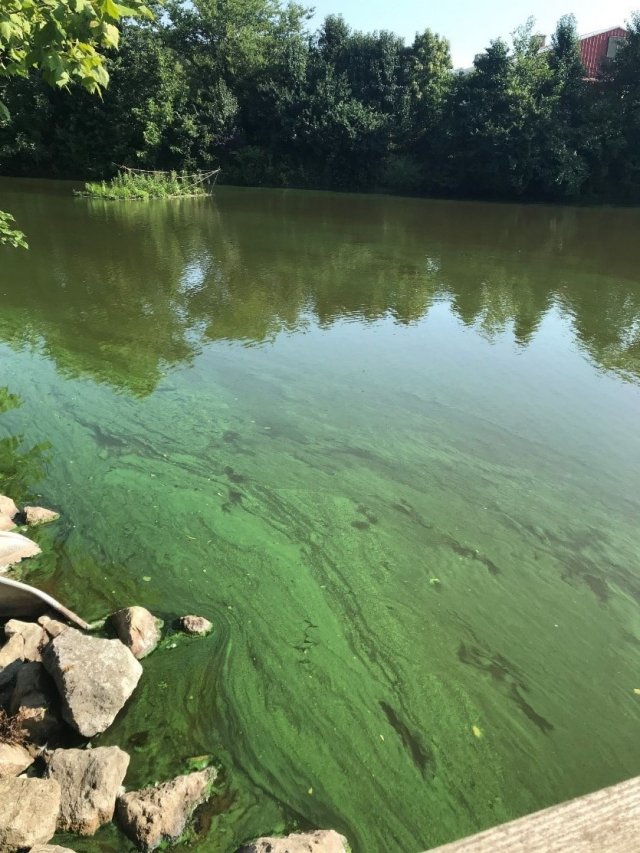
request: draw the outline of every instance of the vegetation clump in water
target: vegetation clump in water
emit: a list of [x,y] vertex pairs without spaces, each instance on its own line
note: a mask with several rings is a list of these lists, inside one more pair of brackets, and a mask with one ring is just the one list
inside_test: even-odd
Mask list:
[[180,172],[143,171],[123,168],[110,181],[88,182],[79,194],[107,200],[147,200],[153,198],[169,198],[202,196],[208,194],[208,182],[217,175],[216,171],[188,174]]

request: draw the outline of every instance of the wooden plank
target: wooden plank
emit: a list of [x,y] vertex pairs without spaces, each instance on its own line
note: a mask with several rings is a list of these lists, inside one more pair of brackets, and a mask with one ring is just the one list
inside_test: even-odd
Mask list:
[[637,853],[640,849],[640,776],[630,780],[571,801],[530,815],[461,840],[434,849],[429,853]]

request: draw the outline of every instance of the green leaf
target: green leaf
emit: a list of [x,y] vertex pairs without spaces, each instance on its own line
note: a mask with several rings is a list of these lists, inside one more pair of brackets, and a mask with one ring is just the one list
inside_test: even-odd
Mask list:
[[103,36],[105,45],[116,48],[118,47],[120,34],[118,28],[112,24],[103,24]]
[[24,235],[21,231],[12,227],[12,223],[15,221],[12,215],[4,211],[0,211],[0,245],[8,245],[14,248],[29,248]]

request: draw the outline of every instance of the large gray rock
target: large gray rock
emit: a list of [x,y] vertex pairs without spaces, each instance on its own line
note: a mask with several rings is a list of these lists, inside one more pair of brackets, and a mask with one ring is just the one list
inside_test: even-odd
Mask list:
[[136,658],[140,659],[151,653],[157,646],[161,638],[160,628],[163,622],[152,615],[147,609],[139,606],[133,606],[115,612],[110,618],[119,638],[131,651]]
[[118,640],[108,640],[85,636],[78,630],[70,628],[51,640],[43,652],[43,662],[47,670],[52,676],[62,698],[62,712],[64,719],[86,738],[106,730],[133,692],[142,674],[142,667],[130,651]]
[[0,742],[0,779],[17,776],[29,767],[33,763],[34,759],[27,749],[22,746],[5,743]]
[[25,662],[17,672],[15,685],[10,700],[9,710],[13,714],[20,714],[23,725],[33,743],[45,743],[60,727],[60,721],[56,712],[60,700],[51,679],[41,662]]
[[333,830],[317,830],[312,832],[305,833],[291,834],[285,837],[263,837],[241,848],[237,853],[346,853],[349,849],[347,839]]
[[111,821],[114,813],[116,797],[124,779],[129,763],[129,754],[115,746],[83,750],[77,749],[59,749],[54,751],[48,760],[47,775],[60,783],[62,794],[57,827],[59,831],[66,831],[92,836],[102,824]]
[[0,572],[6,571],[7,568],[18,563],[23,559],[41,554],[41,550],[36,543],[22,535],[14,532],[0,531]]
[[0,852],[7,853],[31,847],[36,844],[48,842],[54,835],[60,807],[61,790],[58,782],[52,779],[43,779],[20,777],[0,779]]
[[202,771],[180,776],[169,782],[121,795],[117,802],[117,814],[120,825],[129,838],[143,850],[153,850],[164,841],[174,841],[182,835],[191,816],[196,807],[208,799],[217,773],[212,767]]

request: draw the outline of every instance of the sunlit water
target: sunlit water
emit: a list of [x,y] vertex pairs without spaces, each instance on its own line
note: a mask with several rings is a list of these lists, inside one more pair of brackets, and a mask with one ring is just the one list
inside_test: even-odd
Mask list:
[[[4,182],[0,205],[13,211],[32,243],[29,253],[0,249],[0,382],[22,403],[0,416],[1,489],[61,509],[63,521],[38,533],[45,554],[29,566],[28,576],[91,620],[127,604],[145,605],[170,623],[181,613],[199,612],[216,625],[209,639],[175,638],[146,661],[144,678],[131,703],[97,744],[118,744],[132,753],[129,787],[175,776],[190,757],[212,753],[224,769],[223,793],[202,819],[202,839],[192,850],[229,853],[249,837],[328,825],[346,833],[358,853],[411,853],[640,773],[640,565],[640,392],[640,212],[486,205],[220,188],[209,201],[98,204],[72,197],[69,185]],[[110,826],[88,840],[62,839],[76,851],[123,851],[130,848]]]

